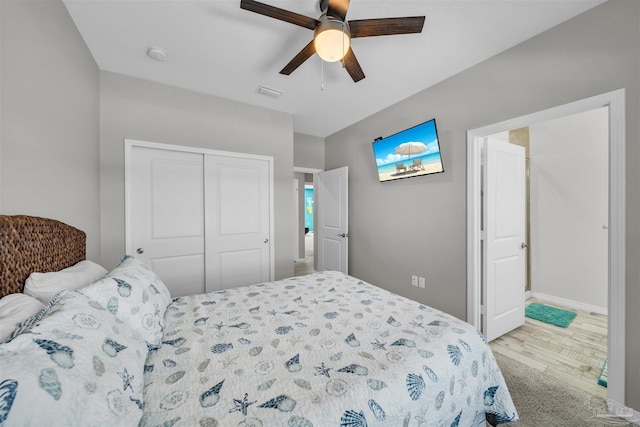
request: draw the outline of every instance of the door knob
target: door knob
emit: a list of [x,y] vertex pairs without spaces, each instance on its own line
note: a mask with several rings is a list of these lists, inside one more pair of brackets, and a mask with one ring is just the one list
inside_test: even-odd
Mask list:
[[144,249],[142,248],[138,248],[136,251],[136,253],[141,254],[145,253],[144,252]]
[[347,233],[342,233],[340,234],[337,235],[344,238],[346,237],[349,237],[349,234]]
[[267,238],[265,238],[263,242],[265,243],[265,244],[269,242],[269,239]]
[[523,242],[522,244],[521,242],[521,249],[529,248],[528,247],[528,245],[527,244]]

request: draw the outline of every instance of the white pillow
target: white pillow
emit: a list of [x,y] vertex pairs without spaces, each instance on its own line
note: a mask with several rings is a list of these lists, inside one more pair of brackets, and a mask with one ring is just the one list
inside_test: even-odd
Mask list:
[[89,260],[84,260],[72,266],[56,272],[43,273],[35,272],[28,277],[25,283],[24,294],[31,296],[46,304],[61,290],[76,290],[86,286],[94,282],[104,276],[108,272],[103,267]]
[[30,317],[38,313],[44,308],[44,304],[33,297],[20,293],[7,295],[0,300],[0,343],[4,342],[10,335],[17,326],[19,324]]

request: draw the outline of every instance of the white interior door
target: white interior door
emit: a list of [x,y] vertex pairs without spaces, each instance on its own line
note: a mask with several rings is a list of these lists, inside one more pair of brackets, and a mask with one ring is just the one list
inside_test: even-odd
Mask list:
[[271,206],[270,199],[271,179],[270,164],[267,160],[207,155],[205,159],[205,188],[206,194],[205,209],[207,213],[205,220],[206,238],[206,260],[207,292],[267,281],[271,280],[271,255],[272,251],[271,232]]
[[483,228],[484,232],[483,299],[486,313],[483,317],[483,331],[486,337],[490,341],[524,324],[525,260],[526,245],[525,240],[525,148],[508,143],[488,138],[484,144],[483,193],[484,213]]
[[316,197],[317,228],[314,233],[317,240],[317,271],[334,270],[348,273],[348,166],[319,173],[317,182]]
[[172,297],[205,292],[204,266],[205,260],[203,161],[203,154],[158,149],[136,146],[131,148],[131,164],[129,178],[127,248],[127,252],[143,259],[162,279],[169,289]]

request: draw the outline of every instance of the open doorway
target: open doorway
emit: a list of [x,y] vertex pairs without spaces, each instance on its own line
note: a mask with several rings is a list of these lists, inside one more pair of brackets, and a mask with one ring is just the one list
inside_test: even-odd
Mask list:
[[482,249],[481,167],[481,142],[493,134],[571,115],[603,107],[608,108],[608,131],[609,174],[607,182],[608,192],[608,234],[607,305],[608,320],[607,329],[608,366],[608,384],[607,393],[609,403],[621,405],[624,401],[625,357],[624,343],[625,335],[625,284],[624,280],[625,264],[625,243],[624,158],[625,136],[624,90],[618,90],[604,94],[518,118],[477,129],[468,131],[468,317],[468,321],[480,328],[482,308]]
[[314,169],[302,168],[294,168],[294,217],[297,219],[294,222],[294,276],[310,274],[315,271],[315,215],[316,211],[315,182],[315,175],[319,172]]
[[297,259],[294,266],[294,276],[299,276],[313,273],[315,269],[314,266],[314,242],[315,194],[312,174],[305,174],[305,184],[303,189],[299,195],[303,200],[303,213],[299,216],[303,218],[303,226],[299,233],[303,233],[303,239],[299,239],[302,246],[299,252],[300,258]]
[[608,214],[608,107],[599,108],[495,134],[488,137],[524,147],[526,163],[525,241],[527,246],[525,269],[526,274],[525,303],[530,316],[539,317],[552,312],[559,316],[576,314],[576,318],[561,327],[550,318],[545,322],[527,317],[523,325],[493,340],[491,344],[493,350],[537,368],[585,391],[585,395],[596,395],[606,400],[607,324]]
[[[299,258],[294,263],[294,276],[298,270],[303,274],[308,274],[314,271],[332,270],[348,274],[348,242],[349,238],[348,217],[348,166],[325,171],[294,168],[294,176],[301,180],[307,179],[313,181],[313,235],[309,236],[303,227],[305,223],[304,214],[309,209],[305,209],[304,191],[298,191],[294,200],[299,200],[298,223],[294,235],[298,237],[297,241]],[[308,247],[307,251],[311,252],[307,263],[305,253],[300,254],[307,245],[304,240],[308,240]],[[307,178],[301,177],[300,172],[310,174]]]
[[305,260],[308,262],[313,263],[314,251],[314,234],[315,212],[315,192],[313,182],[313,176],[310,174],[305,174],[304,203],[304,222],[305,244]]

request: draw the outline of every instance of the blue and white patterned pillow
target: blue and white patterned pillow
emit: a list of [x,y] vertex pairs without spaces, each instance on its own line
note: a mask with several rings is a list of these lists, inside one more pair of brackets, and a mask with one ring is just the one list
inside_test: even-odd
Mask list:
[[129,327],[88,297],[76,291],[67,291],[51,306],[49,311],[29,330],[15,337],[11,342],[0,344],[0,425],[7,426],[81,425],[112,426],[137,425],[142,415],[143,401],[143,368],[147,353],[146,344]]
[[158,276],[149,268],[135,257],[125,256],[119,265],[100,280],[79,290],[100,304],[128,325],[152,347],[161,344],[163,332],[163,321],[164,313],[171,300],[170,294],[167,288]]

